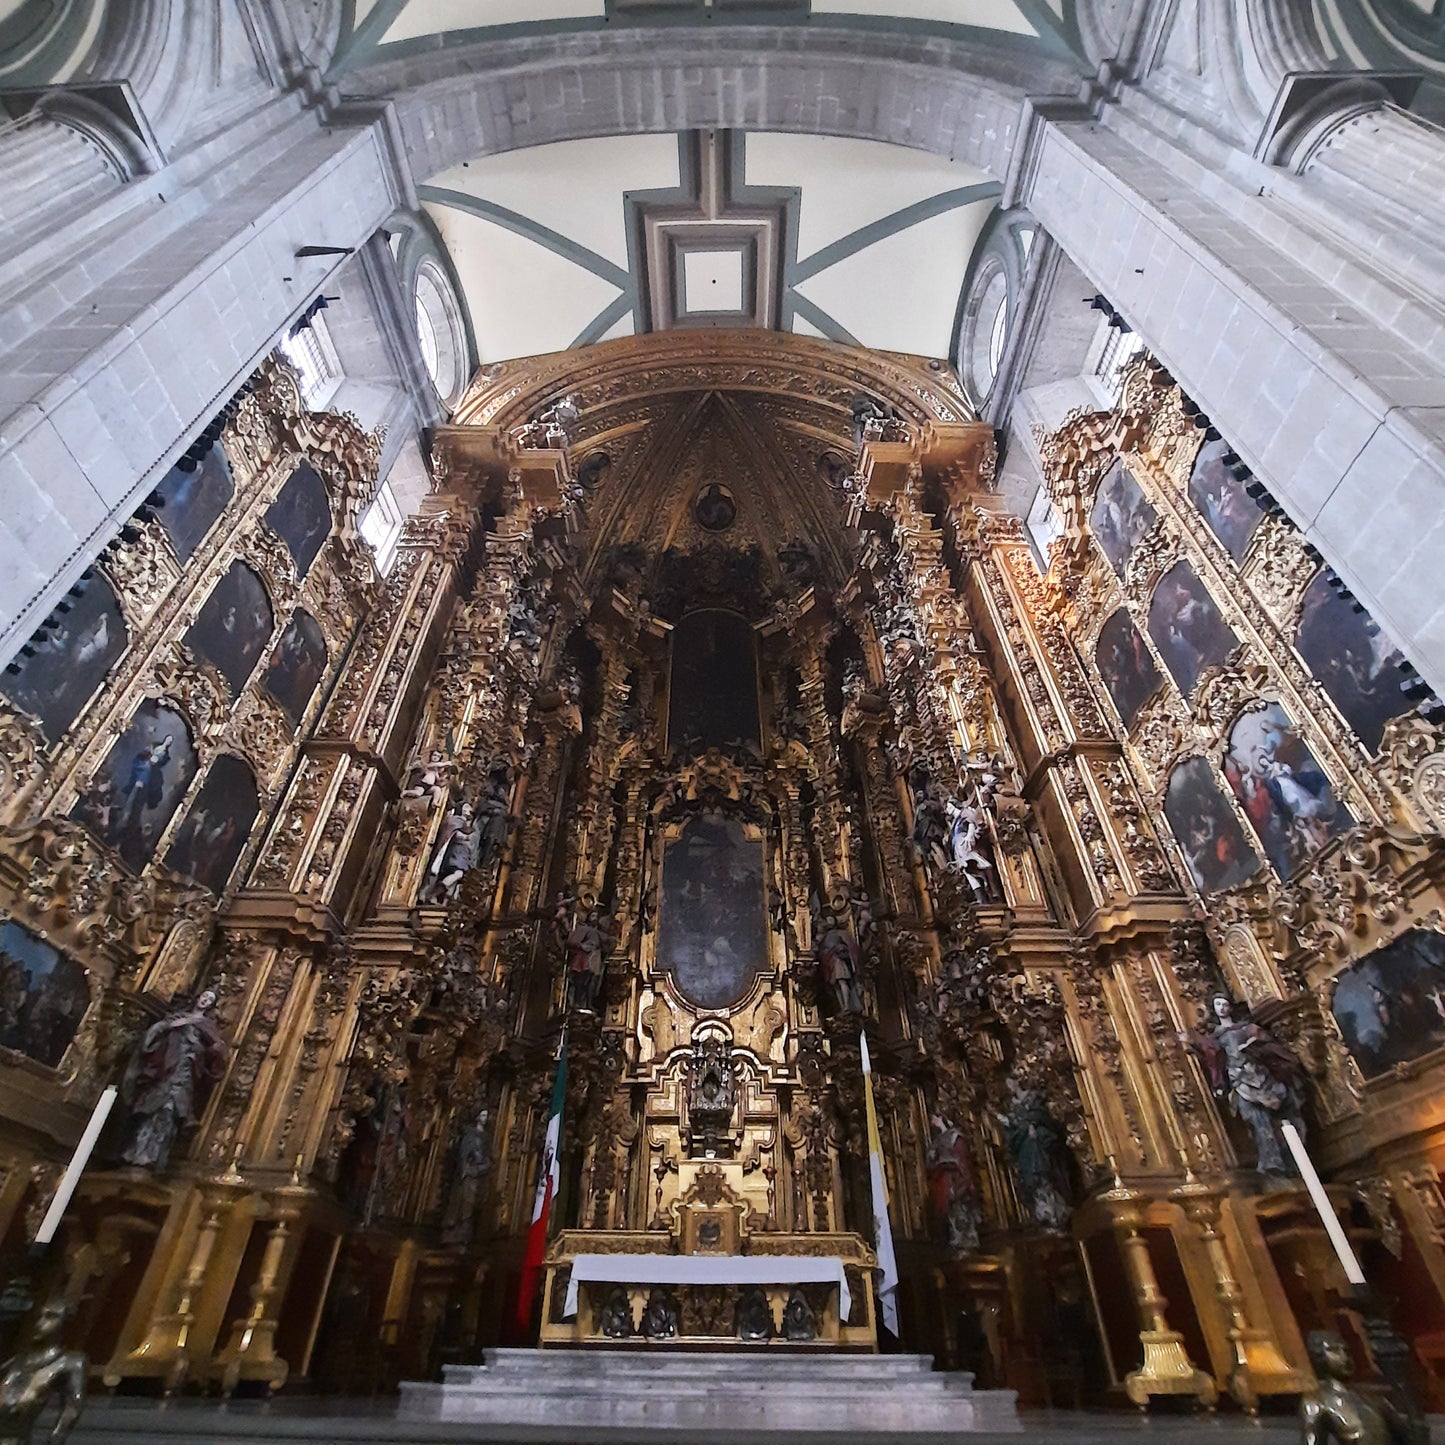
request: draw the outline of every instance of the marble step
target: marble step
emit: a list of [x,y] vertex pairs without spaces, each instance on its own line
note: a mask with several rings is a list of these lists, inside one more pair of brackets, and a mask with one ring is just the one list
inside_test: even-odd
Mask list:
[[1019,1431],[1014,1391],[974,1391],[971,1375],[934,1373],[928,1356],[643,1350],[489,1351],[483,1366],[448,1366],[443,1384],[412,1382],[401,1385],[400,1421],[472,1422],[481,1427],[543,1427],[613,1436],[622,1431],[639,1442],[667,1440],[702,1431],[714,1444],[769,1436],[804,1439],[844,1435],[857,1440],[950,1439],[981,1431]]
[[764,1371],[770,1380],[790,1378],[851,1381],[971,1380],[971,1376],[935,1372],[931,1355],[889,1355],[761,1347],[748,1351],[686,1351],[664,1345],[643,1344],[612,1349],[488,1349],[483,1365],[449,1365],[443,1370],[448,1381],[495,1380],[625,1379],[630,1376],[655,1377],[660,1361],[707,1361],[709,1373],[731,1374],[725,1362],[734,1362],[738,1374],[753,1375]]

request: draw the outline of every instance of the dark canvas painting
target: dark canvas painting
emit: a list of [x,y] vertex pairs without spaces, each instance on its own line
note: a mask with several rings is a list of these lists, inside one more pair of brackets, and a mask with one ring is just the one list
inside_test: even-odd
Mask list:
[[1242,714],[1231,732],[1224,761],[1224,771],[1272,864],[1286,878],[1331,838],[1354,821],[1336,799],[1328,780],[1308,747],[1280,705],[1272,703],[1261,710]]
[[671,971],[681,993],[701,1008],[721,1008],[740,1000],[754,975],[768,967],[768,935],[764,885],[764,846],[761,839],[748,839],[743,825],[735,819],[706,815],[690,820],[680,837],[665,845],[657,947],[658,965]]
[[78,1030],[91,999],[85,968],[15,921],[7,920],[0,932],[0,1045],[52,1067],[58,1065]]
[[1417,928],[1354,963],[1338,976],[1331,1006],[1346,1044],[1367,1077],[1380,1075],[1398,1064],[1409,1062],[1445,1044],[1445,935]]
[[258,791],[252,770],[241,759],[225,753],[215,759],[172,843],[165,860],[167,865],[219,895],[224,889],[247,842],[259,811]]
[[726,610],[700,610],[683,617],[673,633],[669,739],[673,747],[695,742],[720,746],[738,742],[760,742],[755,634],[744,617]]
[[299,575],[304,578],[332,530],[333,521],[327,490],[321,478],[309,464],[303,462],[296,469],[266,513],[267,524],[284,539],[296,564]]
[[1127,730],[1132,727],[1143,705],[1162,683],[1162,676],[1127,610],[1120,608],[1102,627],[1096,653],[1096,665]]
[[325,670],[327,658],[326,646],[319,626],[311,615],[302,608],[293,614],[277,645],[264,676],[264,686],[288,713],[294,722],[299,723]]
[[1099,546],[1116,571],[1122,573],[1130,553],[1154,525],[1157,514],[1122,461],[1117,462],[1101,482],[1090,516],[1090,528]]
[[103,842],[117,850],[126,864],[137,871],[151,859],[159,839],[194,777],[197,762],[188,728],[179,714],[149,698],[139,707],[126,732],[118,739],[87,791],[77,801],[72,815],[92,829]]
[[1399,689],[1406,678],[1398,664],[1399,655],[1379,632],[1373,634],[1368,619],[1330,586],[1323,571],[1306,591],[1296,649],[1368,750],[1378,752],[1386,724],[1410,706]]
[[1225,467],[1224,457],[1232,450],[1223,439],[1205,443],[1197,455],[1189,482],[1189,495],[1215,535],[1237,563],[1243,561],[1249,542],[1263,517],[1263,512],[1247,494],[1243,482]]
[[111,587],[96,573],[80,585],[81,597],[64,599],[72,604],[68,613],[54,612],[46,627],[29,641],[34,654],[17,656],[17,673],[0,672],[0,688],[19,709],[36,718],[49,741],[59,741],[73,724],[128,646],[128,634]]
[[1188,698],[1205,668],[1222,664],[1239,641],[1226,623],[1200,578],[1187,561],[1176,564],[1158,583],[1150,606],[1148,631],[1182,693]]
[[187,472],[178,467],[173,468],[156,487],[159,503],[155,510],[170,538],[177,556],[182,563],[190,560],[235,493],[228,461],[220,445],[214,445],[194,471]]
[[226,679],[234,695],[239,695],[271,637],[274,625],[274,616],[263,582],[253,570],[241,562],[235,562],[214,588],[185,637],[185,644],[202,657],[213,663]]
[[1216,893],[1242,884],[1257,872],[1261,862],[1221,789],[1214,769],[1204,757],[1193,757],[1178,765],[1170,775],[1165,802],[1165,813],[1200,893]]

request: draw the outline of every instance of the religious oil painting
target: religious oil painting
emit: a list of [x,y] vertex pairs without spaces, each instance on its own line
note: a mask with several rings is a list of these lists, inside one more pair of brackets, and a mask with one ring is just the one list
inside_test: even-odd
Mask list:
[[49,1067],[58,1065],[78,1030],[91,1000],[86,971],[80,964],[16,921],[8,919],[0,930],[0,1047],[19,1053]]
[[228,462],[220,444],[211,448],[200,462],[187,471],[178,463],[155,488],[155,509],[179,560],[184,563],[190,560],[233,496],[234,486]]
[[1292,875],[1306,860],[1354,821],[1335,797],[1330,782],[1287,714],[1278,704],[1242,714],[1231,731],[1224,760],[1224,771],[1271,862],[1283,878]]
[[719,746],[759,742],[758,684],[755,634],[746,617],[723,609],[702,609],[683,616],[673,633],[669,741],[676,748],[690,745]]
[[116,849],[127,866],[138,871],[150,860],[162,835],[196,774],[197,760],[188,728],[180,714],[152,699],[144,701],[73,810],[73,816],[92,829],[105,844]]
[[1222,665],[1239,640],[1227,624],[1205,586],[1188,562],[1179,562],[1164,576],[1156,587],[1149,611],[1148,632],[1184,697],[1189,697],[1205,668]]
[[661,901],[657,940],[657,964],[671,971],[680,991],[698,1007],[724,1008],[740,1000],[754,975],[768,967],[768,936],[764,886],[764,845],[761,839],[749,838],[742,822],[717,815],[703,815],[689,821],[679,837],[667,843],[663,858]]
[[1197,455],[1190,477],[1188,487],[1190,497],[1214,534],[1236,562],[1243,562],[1249,543],[1264,514],[1245,490],[1245,484],[1225,465],[1225,458],[1231,455],[1231,449],[1226,441],[1217,440],[1204,443]]
[[15,670],[0,673],[0,689],[20,710],[36,718],[47,739],[54,742],[64,737],[128,646],[128,633],[113,591],[102,577],[94,573],[76,585],[80,596],[69,595],[50,617],[12,664]]
[[248,764],[231,754],[221,754],[212,764],[166,855],[166,865],[219,895],[224,890],[247,843],[259,811],[259,796],[254,776]]
[[212,591],[185,637],[186,645],[216,666],[228,683],[234,695],[239,695],[270,640],[274,625],[274,615],[263,583],[257,573],[243,563],[234,562]]
[[1141,709],[1162,683],[1162,676],[1128,611],[1122,608],[1107,620],[1101,630],[1096,652],[1096,664],[1111,698],[1127,729],[1132,729]]
[[1213,767],[1204,757],[1193,757],[1178,765],[1170,775],[1164,806],[1166,817],[1183,853],[1192,878],[1202,894],[1213,894],[1238,886],[1257,873],[1261,861],[1222,790]]
[[1296,645],[1299,654],[1366,748],[1372,753],[1379,751],[1386,724],[1409,707],[1400,687],[1407,679],[1399,664],[1399,654],[1357,605],[1330,586],[1323,571],[1306,590]]
[[1423,929],[1415,929],[1350,965],[1337,978],[1331,1006],[1346,1044],[1366,1077],[1374,1077],[1416,1059],[1445,1044],[1445,934]]
[[1090,528],[1102,551],[1116,571],[1122,573],[1129,556],[1155,523],[1157,514],[1122,461],[1118,461],[1102,480],[1090,516]]
[[264,674],[263,685],[295,722],[299,724],[325,670],[327,659],[326,647],[319,625],[305,609],[296,609],[280,639]]
[[283,538],[295,562],[299,576],[305,577],[331,532],[333,521],[328,494],[322,479],[309,464],[303,462],[296,469],[265,514],[268,525]]

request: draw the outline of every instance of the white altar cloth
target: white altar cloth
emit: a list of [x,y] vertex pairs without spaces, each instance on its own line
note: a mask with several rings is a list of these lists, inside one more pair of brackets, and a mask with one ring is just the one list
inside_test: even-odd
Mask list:
[[804,1257],[779,1255],[723,1256],[629,1254],[582,1254],[574,1257],[562,1315],[568,1319],[577,1313],[579,1284],[588,1281],[628,1284],[775,1285],[828,1282],[838,1285],[840,1318],[846,1320],[851,1312],[851,1298],[841,1257]]

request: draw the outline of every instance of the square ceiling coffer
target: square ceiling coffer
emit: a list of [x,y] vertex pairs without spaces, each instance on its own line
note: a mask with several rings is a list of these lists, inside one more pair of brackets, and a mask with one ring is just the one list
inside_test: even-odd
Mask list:
[[677,315],[685,317],[708,315],[739,316],[743,315],[745,291],[749,290],[747,273],[752,269],[751,245],[733,249],[707,249],[678,244],[674,250],[681,269],[677,291]]
[[777,328],[780,320],[784,240],[788,216],[786,199],[757,190],[735,198],[729,138],[723,133],[703,131],[690,136],[692,150],[683,169],[682,193],[631,193],[628,198],[629,213],[642,263],[639,289],[646,314],[641,331],[725,326]]

